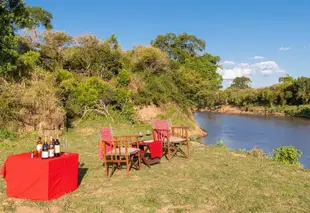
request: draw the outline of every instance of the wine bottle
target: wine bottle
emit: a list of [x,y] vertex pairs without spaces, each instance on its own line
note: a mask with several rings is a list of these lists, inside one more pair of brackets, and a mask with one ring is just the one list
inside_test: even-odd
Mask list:
[[55,141],[55,147],[54,145],[55,151],[55,157],[60,157],[60,152],[61,154],[60,149],[60,143],[58,138],[58,134]]
[[42,144],[41,137],[39,137],[37,143],[36,147],[36,151],[38,156],[41,156],[42,148]]
[[45,141],[43,145],[42,154],[42,159],[48,159],[49,155],[48,148],[47,138],[45,135]]
[[53,139],[54,140],[51,136],[50,146],[49,144],[49,151],[48,149],[49,153],[49,158],[54,158],[55,154],[54,145]]

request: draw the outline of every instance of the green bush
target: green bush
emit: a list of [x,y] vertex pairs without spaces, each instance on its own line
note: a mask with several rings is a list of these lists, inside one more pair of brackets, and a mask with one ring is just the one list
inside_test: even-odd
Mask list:
[[131,77],[130,72],[124,69],[123,69],[118,73],[117,82],[117,86],[121,87],[125,87],[128,86],[129,82],[130,84]]
[[217,147],[226,147],[226,146],[222,140],[218,141],[217,141],[215,145]]
[[7,128],[0,128],[0,140],[3,139],[14,139],[16,137],[14,133],[10,132]]
[[283,146],[276,148],[273,150],[274,154],[273,159],[277,161],[285,164],[289,164],[298,165],[299,163],[299,159],[302,155],[303,153],[299,150],[295,148],[292,146]]

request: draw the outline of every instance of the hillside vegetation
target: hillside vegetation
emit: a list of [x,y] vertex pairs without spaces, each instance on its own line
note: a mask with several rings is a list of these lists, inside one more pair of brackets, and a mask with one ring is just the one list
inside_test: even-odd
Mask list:
[[[21,0],[16,1],[4,0],[1,4],[1,32],[0,45],[4,47],[0,49],[0,128],[23,131],[55,131],[69,125],[72,120],[100,115],[113,122],[117,120],[124,120],[132,123],[137,122],[135,106],[172,104],[190,116],[190,108],[205,107],[209,96],[220,88],[222,81],[221,77],[217,72],[219,57],[205,52],[206,42],[194,36],[186,33],[179,34],[169,33],[157,36],[149,45],[139,45],[125,51],[121,47],[115,34],[104,40],[93,35],[81,35],[74,37],[63,32],[53,31],[51,23],[52,14],[39,7],[29,7]],[[43,32],[38,32],[37,27],[46,28]],[[17,34],[23,29],[23,34]]]

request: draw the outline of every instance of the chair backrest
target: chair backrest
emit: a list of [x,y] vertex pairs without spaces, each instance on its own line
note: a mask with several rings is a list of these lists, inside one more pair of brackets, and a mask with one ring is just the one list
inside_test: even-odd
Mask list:
[[[117,140],[114,139],[110,140],[103,140],[102,142],[102,146],[104,157],[105,158],[107,162],[126,162],[127,159],[128,161],[128,152],[129,142],[126,140]],[[109,146],[113,148],[111,149],[107,149],[105,148]],[[121,157],[118,156],[123,156],[126,158],[124,159]],[[108,159],[105,157],[109,156],[109,158]]]
[[113,136],[112,129],[110,128],[104,128],[100,130],[100,135],[102,140],[113,140]]
[[169,130],[171,126],[171,121],[169,120],[154,120],[153,123],[153,129],[165,129]]
[[154,120],[153,123],[153,139],[156,140],[161,140],[166,137],[168,137],[168,136],[170,129],[170,121],[168,120]]
[[134,146],[138,146],[139,144],[139,137],[136,135],[129,135],[127,136],[114,136],[113,139],[115,140],[124,141],[124,140],[128,141],[129,145]]
[[[104,128],[102,129],[101,129],[99,133],[100,133],[101,140],[99,142],[98,153],[98,157],[101,159],[103,159],[104,155],[102,147],[102,141],[105,140],[109,141],[113,140],[113,138],[112,129],[110,128]],[[105,145],[106,150],[111,150],[112,147],[111,144],[106,143]]]

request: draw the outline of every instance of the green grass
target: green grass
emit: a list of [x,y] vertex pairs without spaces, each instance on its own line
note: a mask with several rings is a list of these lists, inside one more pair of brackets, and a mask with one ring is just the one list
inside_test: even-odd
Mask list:
[[[80,163],[83,163],[83,171],[87,170],[78,189],[74,192],[49,202],[43,202],[5,198],[5,181],[0,178],[0,212],[12,212],[30,208],[32,212],[140,212],[243,212],[310,212],[310,173],[306,170],[291,166],[286,166],[265,158],[256,158],[246,155],[232,152],[223,147],[205,146],[198,143],[191,143],[191,159],[176,157],[170,163],[164,158],[161,164],[155,165],[150,168],[143,166],[140,171],[132,170],[130,178],[125,176],[125,171],[116,171],[113,177],[109,180],[105,176],[101,162],[97,156],[98,130],[104,126],[110,126],[104,121],[88,121],[83,123],[78,127],[69,130],[64,136],[70,143],[70,151],[80,153]],[[27,138],[11,141],[0,142],[0,166],[4,163],[6,157],[14,153],[29,151],[34,148],[36,138],[27,137]],[[142,125],[112,124],[114,135],[133,134],[141,130],[149,129],[150,125]]]

